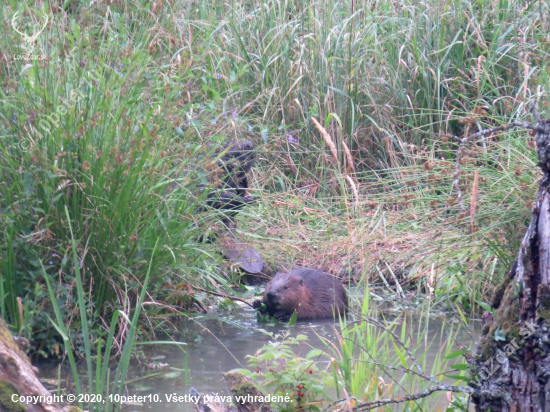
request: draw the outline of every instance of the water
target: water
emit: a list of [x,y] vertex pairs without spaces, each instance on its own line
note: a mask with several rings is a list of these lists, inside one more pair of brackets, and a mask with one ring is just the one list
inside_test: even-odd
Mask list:
[[[339,329],[338,323],[331,319],[299,322],[289,328],[283,324],[269,326],[257,324],[254,310],[242,308],[236,314],[226,315],[226,319],[249,330],[243,330],[238,327],[210,318],[197,318],[196,322],[188,320],[182,322],[180,332],[173,335],[174,339],[186,343],[187,357],[184,349],[173,346],[156,347],[148,354],[166,356],[160,362],[168,363],[170,367],[189,370],[188,378],[183,372],[177,379],[152,378],[146,381],[143,394],[157,394],[160,402],[144,402],[142,406],[128,409],[138,411],[195,411],[194,405],[189,402],[167,402],[166,397],[171,394],[180,395],[189,394],[190,387],[194,387],[202,393],[214,393],[223,396],[230,395],[222,375],[226,372],[236,368],[247,368],[247,355],[253,355],[272,338],[258,330],[262,328],[275,333],[289,331],[291,336],[306,335],[310,339],[295,348],[295,353],[303,358],[312,348],[327,349],[325,345],[316,334],[333,341],[337,345],[334,328]],[[429,346],[425,356],[425,373],[429,375],[438,354],[445,344],[452,344],[457,351],[452,341],[448,342],[450,326],[439,318],[431,318],[426,332],[419,335],[413,330],[419,326],[413,313],[406,315],[412,326],[411,331],[417,344],[420,354]],[[472,335],[465,329],[457,333],[452,335],[462,344],[468,347],[473,341]],[[446,402],[442,399],[436,403],[438,407],[446,406]],[[392,377],[395,378],[404,375],[396,371]],[[391,382],[391,377],[384,376],[386,383]],[[141,373],[151,373],[144,368]]]
[[[155,412],[196,411],[193,403],[188,400],[172,402],[167,401],[170,395],[179,396],[188,395],[191,387],[195,387],[199,392],[206,394],[214,393],[223,396],[230,395],[223,377],[224,373],[237,368],[247,368],[247,355],[253,355],[272,338],[259,330],[263,328],[274,333],[289,331],[291,336],[305,335],[310,339],[295,348],[296,355],[304,357],[311,350],[311,346],[320,349],[326,349],[317,334],[335,342],[335,329],[339,329],[338,323],[331,319],[298,322],[290,328],[283,324],[270,325],[258,324],[255,313],[251,308],[243,307],[217,315],[230,323],[219,321],[214,315],[198,316],[192,320],[185,319],[176,324],[177,330],[170,338],[177,342],[185,342],[186,346],[169,344],[140,346],[148,360],[130,369],[126,395],[150,395],[153,401],[132,402],[125,405],[123,410],[136,412],[151,411]],[[444,345],[453,344],[453,350],[457,350],[449,331],[454,328],[453,337],[466,347],[472,347],[473,341],[478,334],[478,326],[473,334],[464,329],[456,331],[458,327],[451,328],[443,317],[430,317],[429,324],[418,333],[419,317],[413,311],[406,313],[407,324],[411,325],[410,333],[417,345],[419,354],[423,353],[425,348],[429,346],[425,356],[425,373],[429,375],[436,358]],[[392,372],[392,376],[383,376],[386,383],[404,374],[400,372]],[[402,314],[391,311],[383,315],[389,321]],[[56,372],[43,369],[41,376],[49,375],[55,378]],[[433,406],[444,407],[446,403],[444,396]],[[157,369],[153,368],[155,363],[165,365]],[[462,363],[458,357],[454,363]],[[402,410],[398,406],[394,410]]]
[[[166,395],[173,394],[184,395],[189,393],[190,387],[194,387],[203,393],[216,393],[223,396],[230,395],[222,375],[232,369],[247,368],[247,355],[252,355],[272,338],[257,329],[261,328],[274,333],[289,331],[291,336],[302,334],[308,336],[308,343],[317,348],[325,347],[315,333],[330,339],[334,337],[333,326],[337,326],[332,319],[317,320],[313,322],[299,322],[289,329],[283,324],[270,325],[259,325],[254,311],[243,307],[235,314],[228,315],[224,318],[249,330],[245,330],[216,319],[199,317],[194,320],[184,320],[181,324],[181,331],[173,335],[174,340],[188,343],[185,347],[179,348],[171,345],[154,348],[151,354],[166,356],[160,362],[169,363],[172,368],[185,369],[187,363],[189,384],[185,383],[184,373],[176,379],[153,379],[146,382],[151,389],[142,393],[158,394],[161,402],[144,403],[143,408],[133,410],[167,411],[195,411],[194,405],[188,402],[166,403]],[[306,343],[296,347],[296,355],[305,356],[311,349]],[[186,360],[185,349],[188,353]]]

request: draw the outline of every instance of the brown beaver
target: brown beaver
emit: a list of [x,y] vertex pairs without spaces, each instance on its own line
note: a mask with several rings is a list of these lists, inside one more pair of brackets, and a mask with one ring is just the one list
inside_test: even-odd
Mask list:
[[346,291],[338,279],[317,269],[309,268],[297,268],[288,273],[278,272],[267,285],[262,300],[256,300],[253,305],[257,310],[261,307],[262,303],[266,305],[268,315],[275,317],[279,320],[288,320],[295,311],[297,311],[297,319],[308,319],[334,317],[347,312],[348,306],[348,299]]

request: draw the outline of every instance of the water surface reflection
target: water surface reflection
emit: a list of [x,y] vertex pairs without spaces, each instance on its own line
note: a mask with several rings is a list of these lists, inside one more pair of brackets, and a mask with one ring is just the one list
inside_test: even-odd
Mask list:
[[[300,322],[289,328],[283,324],[271,325],[259,325],[256,320],[255,312],[247,308],[242,308],[223,317],[234,325],[209,317],[198,317],[193,320],[183,320],[179,326],[180,330],[172,336],[174,340],[187,343],[186,346],[161,345],[146,348],[149,357],[164,357],[160,361],[176,369],[189,371],[187,377],[183,371],[178,378],[161,378],[162,373],[170,374],[171,370],[166,368],[157,372],[161,375],[142,381],[141,394],[158,394],[161,402],[146,402],[141,406],[131,406],[126,410],[143,411],[195,411],[194,404],[187,402],[166,402],[166,396],[171,394],[188,395],[191,386],[204,393],[215,393],[225,396],[230,395],[222,375],[231,369],[247,367],[247,355],[252,355],[270,340],[269,336],[259,330],[261,328],[271,332],[290,331],[291,336],[302,334],[308,336],[309,340],[294,348],[298,356],[305,356],[313,348],[326,349],[317,334],[336,342],[334,328],[339,328],[338,323],[330,319]],[[444,345],[451,343],[456,351],[450,332],[454,329],[453,336],[462,344],[469,348],[478,332],[472,333],[464,328],[456,333],[457,327],[451,328],[448,322],[441,317],[431,317],[428,326],[419,327],[419,317],[412,313],[404,315],[411,326],[410,332],[418,346],[420,355],[429,346],[423,361],[425,373],[430,374],[435,360]],[[150,369],[133,370],[133,378],[153,373]],[[390,321],[397,315],[389,314],[385,318]],[[446,406],[445,402],[442,398],[437,407]],[[400,372],[392,372],[394,378]],[[388,383],[392,378],[384,376]]]

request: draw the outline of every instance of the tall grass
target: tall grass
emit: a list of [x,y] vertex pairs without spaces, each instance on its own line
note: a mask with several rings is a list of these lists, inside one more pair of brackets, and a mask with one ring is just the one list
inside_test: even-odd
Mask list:
[[[137,326],[147,289],[153,259],[158,243],[155,243],[147,271],[144,278],[142,287],[136,301],[134,312],[130,320],[130,314],[123,313],[124,321],[129,323],[128,333],[122,348],[122,353],[116,370],[115,379],[111,381],[110,361],[114,334],[119,316],[119,311],[113,312],[110,330],[104,349],[102,347],[100,338],[98,347],[94,348],[97,354],[95,369],[92,364],[92,343],[87,325],[89,320],[86,308],[86,296],[84,292],[79,267],[75,264],[76,270],[77,296],[84,343],[87,374],[88,381],[87,385],[88,391],[82,390],[80,380],[71,342],[68,335],[64,320],[48,275],[42,266],[43,272],[55,315],[56,321],[49,318],[63,339],[66,352],[68,356],[74,381],[76,398],[81,409],[83,409],[83,398],[91,410],[111,412],[119,410],[121,405],[116,396],[122,394],[137,331]],[[71,224],[69,226],[73,249],[73,261],[78,263],[78,256],[76,250],[76,243],[73,236]],[[68,209],[64,209],[68,220],[69,218]]]
[[[152,263],[152,288],[158,288],[169,283],[200,282],[203,265],[200,246],[195,242],[204,213],[197,213],[202,198],[211,155],[217,146],[200,139],[185,137],[179,126],[187,115],[179,112],[177,123],[167,109],[159,111],[157,83],[148,80],[157,76],[153,71],[145,40],[148,36],[145,30],[135,32],[127,39],[133,43],[114,41],[127,30],[124,21],[115,16],[108,32],[102,34],[100,20],[81,25],[58,14],[53,17],[64,24],[53,25],[40,44],[39,53],[55,57],[23,66],[9,64],[1,73],[9,88],[0,91],[2,132],[0,143],[0,186],[2,214],[1,233],[2,252],[0,282],[0,308],[2,315],[12,323],[17,331],[28,335],[32,329],[46,330],[47,322],[42,312],[45,285],[41,280],[40,261],[46,261],[48,270],[56,273],[57,289],[65,303],[62,309],[65,318],[79,302],[74,300],[74,281],[80,271],[89,303],[95,305],[89,314],[93,325],[91,333],[100,333],[96,322],[120,307],[130,308],[127,296],[142,284],[147,268],[147,257],[158,238],[159,249]],[[30,309],[37,316],[25,324],[18,307],[18,296],[34,303]],[[3,42],[3,47],[9,55],[21,53],[18,43]],[[75,246],[80,258],[72,266],[68,260]],[[165,191],[174,184],[182,188],[165,197]],[[73,226],[76,246],[72,245],[69,236],[69,224]],[[20,11],[28,13],[29,9],[19,4]],[[165,100],[170,101],[177,93],[173,92]],[[66,206],[69,211],[69,219],[63,214]]]
[[[42,309],[47,295],[39,262],[46,261],[49,271],[57,273],[56,293],[66,303],[67,313],[79,303],[74,299],[75,269],[68,263],[71,250],[68,225],[73,225],[81,272],[94,326],[101,316],[129,303],[125,295],[142,284],[151,245],[159,238],[159,248],[152,264],[151,288],[156,298],[177,285],[223,283],[225,277],[204,262],[204,246],[196,241],[202,231],[199,194],[213,165],[207,160],[218,142],[246,137],[264,145],[252,185],[260,204],[240,214],[243,231],[272,262],[315,264],[342,275],[377,274],[376,266],[427,289],[429,275],[440,303],[474,307],[504,272],[524,224],[535,180],[533,148],[523,134],[509,133],[474,143],[462,166],[461,182],[465,199],[478,204],[466,215],[458,208],[451,184],[456,145],[452,138],[436,133],[464,134],[524,116],[526,105],[538,86],[548,91],[548,4],[541,1],[526,6],[518,1],[393,2],[382,0],[358,3],[352,0],[208,2],[123,0],[115,2],[72,3],[66,11],[44,2],[2,2],[1,9],[0,70],[0,197],[0,312],[22,335],[38,330],[42,339],[49,335]],[[44,60],[23,63],[12,56],[24,53],[26,45],[11,26],[11,19],[18,10],[23,29],[33,29],[32,18],[48,13],[51,22],[36,41],[35,53],[47,56]],[[477,193],[472,188],[473,172],[482,166]],[[539,109],[547,116],[548,98],[544,92]],[[164,195],[175,179],[180,190]],[[331,138],[320,133],[312,119],[316,119]]]
[[[196,8],[185,8],[174,20],[184,27],[192,28],[194,44],[204,45],[198,54],[207,58],[193,70],[207,74],[221,73],[220,85],[241,81],[246,85],[227,95],[225,101],[260,114],[263,123],[298,130],[303,153],[291,153],[295,163],[309,172],[328,161],[308,155],[313,150],[323,148],[325,143],[312,131],[311,116],[327,121],[328,131],[341,149],[342,140],[371,166],[401,166],[399,154],[407,150],[406,144],[421,144],[427,136],[416,132],[418,128],[437,132],[443,131],[461,134],[472,126],[506,121],[520,115],[526,99],[536,87],[547,83],[548,64],[543,57],[548,55],[547,22],[543,17],[548,11],[547,3],[538,2],[526,8],[519,2],[497,2],[493,8],[489,2],[403,2],[398,5],[384,0],[359,3],[350,0],[318,2],[236,2],[220,4],[198,3]],[[182,55],[198,49],[193,44],[183,45]],[[270,139],[269,144],[281,146],[281,142]]]
[[[358,4],[352,1],[298,2],[235,2],[211,7],[204,2],[174,18],[184,27],[191,27],[195,44],[206,44],[205,49],[184,45],[182,55],[193,49],[195,73],[211,76],[218,74],[220,87],[234,85],[223,100],[223,104],[249,114],[243,124],[264,141],[266,165],[257,173],[255,186],[262,190],[263,204],[277,205],[243,213],[243,223],[253,220],[247,229],[264,249],[289,263],[321,264],[341,274],[360,270],[364,265],[349,262],[365,261],[371,274],[376,258],[385,260],[410,281],[434,274],[438,301],[445,304],[456,301],[474,312],[477,300],[484,299],[508,267],[526,221],[537,175],[532,141],[523,133],[499,134],[473,144],[462,167],[461,186],[467,197],[467,207],[476,202],[473,215],[459,209],[451,183],[457,142],[441,133],[463,135],[525,116],[528,103],[539,86],[545,91],[539,108],[545,117],[548,111],[548,4],[539,1],[527,7],[517,2],[468,2],[462,1],[429,3],[374,1]],[[336,159],[311,120],[315,117],[325,127],[337,150]],[[375,238],[371,237],[370,214],[375,212],[386,221]],[[387,256],[396,239],[407,239],[407,253]],[[353,178],[360,198],[352,208],[354,194],[345,176]],[[480,180],[476,193],[472,189],[474,171],[479,168]],[[344,144],[349,148],[353,161],[348,161]],[[384,238],[384,247],[375,247],[380,237]],[[282,212],[286,226],[279,229]],[[265,247],[266,240],[280,247]],[[335,257],[335,249],[346,255]]]

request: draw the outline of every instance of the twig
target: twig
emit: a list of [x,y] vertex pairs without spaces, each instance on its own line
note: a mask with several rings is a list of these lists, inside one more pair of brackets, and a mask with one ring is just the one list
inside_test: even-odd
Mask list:
[[224,294],[211,291],[195,286],[191,285],[188,285],[192,288],[198,291],[205,292],[203,293],[211,294],[216,296],[238,301],[242,302],[250,306],[251,307],[253,307],[253,305],[244,299],[236,297],[232,297]]
[[426,134],[443,137],[449,137],[458,140],[459,142],[462,138],[458,136],[446,133],[439,132],[435,132],[420,130],[416,129],[412,129],[408,131],[410,132],[414,131],[416,132]]
[[393,292],[393,290],[383,275],[377,264],[376,267],[378,271],[380,277],[383,281],[386,286],[390,292]]
[[[434,378],[421,373],[409,368],[392,366],[380,362],[364,360],[356,360],[359,362],[370,364],[383,368],[390,370],[397,371],[407,374],[408,373],[416,375],[424,379],[429,380]],[[351,341],[359,346],[361,346],[349,338],[344,338]],[[443,373],[456,372],[453,370],[449,370]],[[387,371],[384,372],[388,373]]]
[[[338,400],[333,402],[326,407],[322,412],[325,412],[332,407],[337,404],[340,403],[347,401],[347,399],[340,399]],[[358,402],[360,401],[356,398],[357,397],[351,396],[349,397],[350,401],[352,399]]]
[[389,399],[385,399],[363,403],[356,406],[352,409],[359,410],[371,410],[378,407],[390,404],[402,403],[404,402],[411,401],[426,397],[435,392],[439,391],[464,392],[466,388],[448,385],[439,384],[431,387],[422,392],[405,396],[401,398]]
[[401,298],[405,298],[405,296],[404,292],[395,275],[393,271],[389,265],[385,260],[383,260],[393,278],[396,285],[396,289]]
[[541,123],[542,121],[542,119],[540,115],[536,109],[536,106],[538,98],[538,92],[536,96],[535,94],[535,99],[532,106],[530,110],[537,123]]

